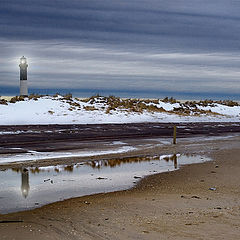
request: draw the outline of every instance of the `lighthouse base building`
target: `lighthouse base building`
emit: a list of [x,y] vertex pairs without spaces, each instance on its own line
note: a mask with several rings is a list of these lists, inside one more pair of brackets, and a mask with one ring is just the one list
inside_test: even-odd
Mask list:
[[28,89],[27,80],[20,80],[20,96],[28,96]]

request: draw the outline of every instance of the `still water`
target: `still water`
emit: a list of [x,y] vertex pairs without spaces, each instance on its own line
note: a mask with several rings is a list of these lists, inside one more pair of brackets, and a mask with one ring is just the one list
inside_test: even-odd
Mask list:
[[72,165],[64,165],[33,168],[32,167],[21,169],[7,169],[0,172],[0,214],[36,208],[46,204],[71,198],[98,193],[109,192],[131,188],[144,176],[163,172],[177,170],[181,166],[187,164],[199,163],[212,160],[206,157],[193,155],[171,155],[148,157],[141,158],[139,157],[119,159],[85,162]]

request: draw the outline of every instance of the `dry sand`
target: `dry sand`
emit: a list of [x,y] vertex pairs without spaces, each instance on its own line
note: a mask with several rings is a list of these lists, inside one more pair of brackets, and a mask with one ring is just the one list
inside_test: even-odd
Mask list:
[[4,99],[8,101],[10,101],[13,96],[0,96],[0,99]]
[[[201,152],[212,157],[214,161],[201,164],[186,166],[177,171],[149,176],[139,182],[136,188],[125,191],[104,194],[100,194],[67,200],[62,202],[54,203],[35,210],[5,215],[0,215],[0,220],[5,222],[0,223],[0,239],[32,239],[36,240],[51,239],[151,239],[240,239],[240,138],[237,137],[231,141],[213,141],[204,145],[194,145],[185,146],[185,150],[194,149],[194,153]],[[212,187],[216,187],[216,191],[208,190]],[[21,221],[19,222],[6,222],[8,221]]]

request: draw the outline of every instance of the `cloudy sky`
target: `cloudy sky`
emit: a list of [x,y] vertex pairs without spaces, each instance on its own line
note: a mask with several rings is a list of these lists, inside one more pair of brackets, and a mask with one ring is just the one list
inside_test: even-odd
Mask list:
[[235,0],[102,0],[6,0],[0,0],[0,89],[7,91],[16,88],[19,84],[19,59],[23,54],[28,58],[29,66],[29,84],[32,89],[58,89],[86,91],[91,93],[113,93],[120,96],[123,94],[145,96],[169,95],[174,96],[227,96],[239,98],[240,84],[240,1]]

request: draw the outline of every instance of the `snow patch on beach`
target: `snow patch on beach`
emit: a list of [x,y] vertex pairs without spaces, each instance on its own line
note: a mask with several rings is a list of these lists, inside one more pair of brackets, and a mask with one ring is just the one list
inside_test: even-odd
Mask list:
[[28,153],[16,154],[2,154],[0,160],[0,164],[7,164],[16,162],[33,161],[42,160],[57,159],[64,158],[83,157],[87,157],[103,155],[112,154],[116,154],[125,153],[131,151],[136,150],[136,148],[131,146],[123,146],[121,147],[109,150],[89,151],[85,151],[65,152],[46,152],[28,151]]

